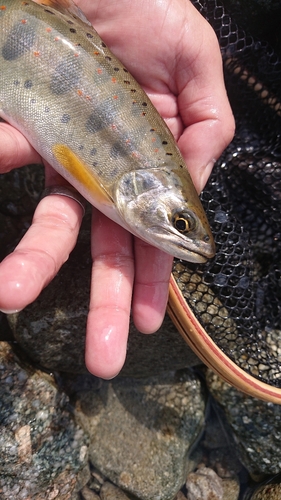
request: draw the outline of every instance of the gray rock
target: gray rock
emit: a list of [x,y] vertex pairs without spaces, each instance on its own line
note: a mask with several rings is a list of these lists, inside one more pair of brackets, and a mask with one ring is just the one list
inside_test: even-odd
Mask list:
[[223,381],[215,374],[209,370],[207,380],[208,386],[212,394],[224,410],[228,422],[235,438],[238,455],[241,461],[254,478],[267,474],[275,474],[279,472],[281,467],[281,406],[271,403],[264,402],[254,398],[245,395]]
[[8,343],[0,342],[0,413],[1,417],[0,436],[0,492],[1,500],[10,500],[14,498],[34,498],[38,500],[58,497],[62,500],[68,500],[89,480],[89,471],[87,457],[87,442],[84,432],[75,424],[68,411],[68,400],[65,395],[59,394],[51,378],[39,372],[29,371],[19,365]]
[[176,373],[167,373],[160,376],[143,379],[118,378],[109,382],[101,382],[99,389],[86,391],[76,395],[76,419],[87,432],[90,438],[89,456],[92,464],[120,488],[142,500],[171,500],[185,482],[187,466],[186,456],[188,452],[201,430],[204,422],[205,400],[199,380],[187,371]]

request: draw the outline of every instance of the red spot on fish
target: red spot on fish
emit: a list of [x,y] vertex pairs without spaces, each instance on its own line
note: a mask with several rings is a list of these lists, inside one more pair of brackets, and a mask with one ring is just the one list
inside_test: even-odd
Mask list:
[[74,55],[75,57],[79,57],[79,53],[75,53]]
[[22,24],[26,24],[27,22],[27,20],[26,19],[22,19],[21,22]]
[[152,140],[152,142],[155,142],[156,140],[157,139],[153,137]]
[[112,130],[116,130],[117,126],[116,128],[116,125],[112,124],[111,126]]
[[157,148],[153,150],[155,151],[153,152],[157,153],[159,150],[159,148]]
[[50,33],[52,30],[52,28],[48,27],[46,28],[46,32]]
[[119,96],[115,95],[114,94],[113,99],[117,100],[119,98],[117,97]]
[[54,39],[54,41],[59,41],[60,39],[60,37],[56,36]]
[[40,52],[38,51],[34,51],[33,53],[35,57],[39,57],[40,56]]
[[142,116],[146,116],[146,112],[142,112],[141,114]]
[[115,77],[112,77],[111,81],[113,82],[111,83],[116,83],[116,81],[117,81]]
[[102,72],[103,72],[101,68],[98,68],[97,71],[98,74],[102,74]]
[[92,52],[95,54],[93,55],[99,55],[99,52],[97,51]]
[[92,99],[91,96],[87,95],[85,96],[87,100],[91,100]]
[[80,97],[81,96],[83,95],[83,91],[79,89],[78,88],[77,93]]
[[1,5],[3,6],[0,6],[0,10],[6,10],[6,6],[5,5]]

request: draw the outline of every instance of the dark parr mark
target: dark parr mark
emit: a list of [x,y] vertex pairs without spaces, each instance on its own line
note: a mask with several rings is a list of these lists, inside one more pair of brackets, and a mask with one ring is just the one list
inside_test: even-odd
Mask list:
[[80,66],[77,59],[69,55],[66,59],[61,61],[57,66],[52,76],[50,87],[51,91],[55,94],[60,95],[65,93],[77,87],[79,79]]
[[5,60],[14,60],[20,57],[31,49],[34,43],[35,37],[35,33],[34,28],[27,23],[19,23],[14,25],[10,31],[7,36],[6,41],[2,48],[2,55]]
[[95,112],[89,115],[89,116],[86,123],[86,128],[88,132],[93,133],[99,132],[100,130],[108,128],[110,124],[114,121],[113,112],[109,113],[109,104],[105,102],[96,108]]

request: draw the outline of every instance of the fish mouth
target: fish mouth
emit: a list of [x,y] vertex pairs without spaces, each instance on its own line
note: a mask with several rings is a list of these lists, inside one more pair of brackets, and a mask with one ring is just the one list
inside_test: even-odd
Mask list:
[[[162,250],[179,259],[184,261],[196,263],[205,263],[215,255],[215,245],[212,238],[205,234],[205,238],[209,238],[210,242],[203,241],[201,240],[197,243],[190,239],[189,241],[182,235],[170,229],[165,229],[154,226],[151,230],[151,236],[150,240],[152,245],[156,246]],[[177,242],[172,241],[176,237]]]

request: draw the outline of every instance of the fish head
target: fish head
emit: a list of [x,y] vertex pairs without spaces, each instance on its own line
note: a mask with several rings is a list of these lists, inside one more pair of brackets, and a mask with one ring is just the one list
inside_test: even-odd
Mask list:
[[132,233],[154,246],[176,257],[190,262],[201,263],[214,256],[215,252],[215,245],[209,224],[203,208],[189,174],[186,168],[181,172],[162,166],[162,168],[152,168],[135,170],[124,174],[117,183],[115,193],[115,206],[120,215],[126,222],[128,228]]

